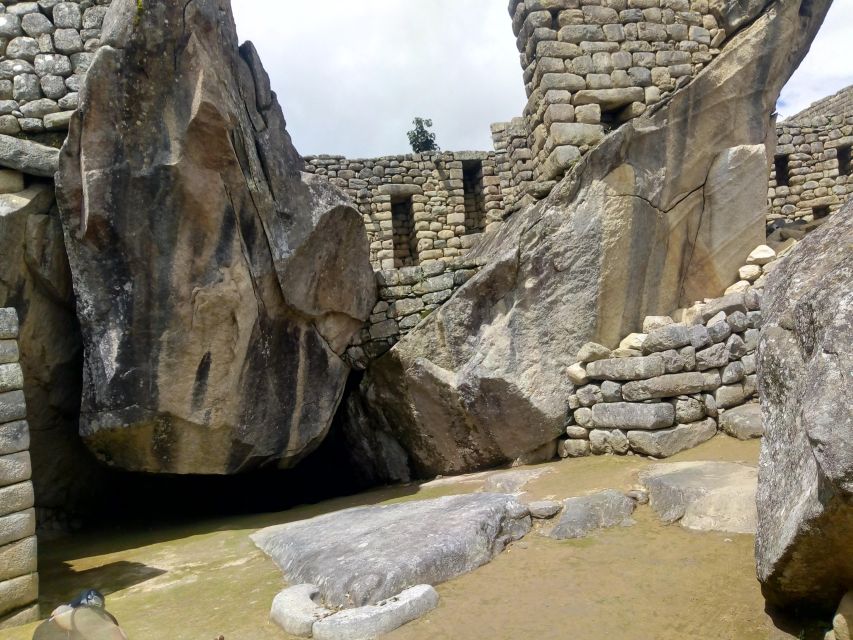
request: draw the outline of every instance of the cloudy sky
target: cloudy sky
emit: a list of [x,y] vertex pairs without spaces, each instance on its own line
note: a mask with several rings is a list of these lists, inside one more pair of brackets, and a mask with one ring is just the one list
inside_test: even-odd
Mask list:
[[[439,145],[447,150],[491,149],[489,124],[520,115],[525,101],[520,68],[505,0],[324,0],[320,3],[294,0],[232,0],[240,39],[251,39],[259,50],[283,108],[297,149],[304,154],[335,153],[359,158],[408,152],[407,132],[415,115],[432,118]],[[837,0],[805,61],[784,90],[778,107],[782,116],[790,116],[820,98],[853,83],[853,0]]]

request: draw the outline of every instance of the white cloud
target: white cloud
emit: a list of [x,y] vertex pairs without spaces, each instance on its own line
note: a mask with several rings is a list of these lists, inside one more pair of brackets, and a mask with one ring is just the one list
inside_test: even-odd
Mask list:
[[[303,154],[336,153],[357,158],[408,152],[407,132],[415,115],[433,119],[438,142],[444,149],[492,149],[489,124],[520,115],[526,100],[521,71],[505,0],[326,0],[321,3],[294,0],[232,0],[239,36],[254,42],[271,77],[297,148]],[[778,110],[784,117],[791,114],[853,82],[851,27],[853,23],[853,0],[836,0],[807,58],[783,91]]]

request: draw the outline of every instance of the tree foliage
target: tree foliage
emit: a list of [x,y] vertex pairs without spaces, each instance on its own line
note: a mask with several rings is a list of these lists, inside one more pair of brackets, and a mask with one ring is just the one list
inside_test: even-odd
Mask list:
[[414,129],[407,133],[413,152],[417,153],[433,151],[438,151],[439,148],[435,141],[436,137],[435,133],[429,130],[433,124],[432,120],[419,117],[415,117],[413,121]]

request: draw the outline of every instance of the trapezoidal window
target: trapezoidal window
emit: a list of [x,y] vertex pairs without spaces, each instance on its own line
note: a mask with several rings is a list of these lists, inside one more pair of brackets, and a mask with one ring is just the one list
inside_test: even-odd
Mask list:
[[483,182],[483,170],[481,160],[463,161],[463,183],[465,203],[465,226],[466,234],[481,233],[485,225],[485,198]]
[[777,186],[789,186],[789,170],[788,157],[784,155],[779,155],[774,157],[775,180]]
[[418,265],[417,249],[416,245],[417,241],[414,230],[414,217],[411,197],[392,200],[391,206],[392,216],[393,245],[395,268]]
[[851,145],[846,145],[837,148],[837,155],[839,176],[846,175],[851,175],[853,172],[853,164],[851,164]]
[[812,208],[813,219],[816,220],[824,218],[829,215],[829,206],[820,206]]

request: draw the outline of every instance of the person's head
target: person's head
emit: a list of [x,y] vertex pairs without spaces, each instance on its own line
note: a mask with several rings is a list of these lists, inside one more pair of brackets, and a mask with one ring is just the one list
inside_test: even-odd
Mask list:
[[79,597],[70,603],[72,607],[84,606],[88,606],[101,608],[105,608],[105,596],[95,589],[89,589],[82,592]]

